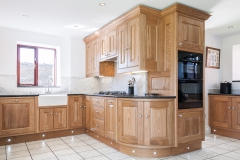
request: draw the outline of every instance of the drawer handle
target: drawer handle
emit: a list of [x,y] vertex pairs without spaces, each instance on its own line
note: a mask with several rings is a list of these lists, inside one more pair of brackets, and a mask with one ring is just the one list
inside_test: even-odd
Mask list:
[[58,113],[55,113],[56,116]]
[[231,107],[228,107],[228,109],[231,109]]
[[181,113],[179,116],[180,117],[182,117]]
[[53,114],[54,113],[50,113],[51,117]]
[[96,113],[99,113],[99,111],[96,111]]
[[82,106],[78,106],[81,108],[82,108]]
[[96,127],[99,127],[98,123],[97,125],[96,123]]
[[231,108],[234,110],[235,110],[235,107]]
[[179,43],[180,46],[184,45],[182,44],[184,43]]
[[113,107],[113,105],[109,105],[109,107]]
[[142,116],[142,114],[139,114],[140,119]]
[[15,102],[18,102],[18,100],[15,100]]

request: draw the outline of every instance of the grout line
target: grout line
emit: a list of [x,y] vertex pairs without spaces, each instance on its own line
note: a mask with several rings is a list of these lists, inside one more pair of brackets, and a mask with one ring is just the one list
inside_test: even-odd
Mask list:
[[28,147],[25,141],[25,144],[28,150],[30,156],[32,160],[33,160],[32,156]]
[[[58,158],[49,146],[45,141],[46,140],[43,140],[44,142],[48,147],[58,160],[60,160]],[[48,159],[49,159],[49,158],[48,157]]]

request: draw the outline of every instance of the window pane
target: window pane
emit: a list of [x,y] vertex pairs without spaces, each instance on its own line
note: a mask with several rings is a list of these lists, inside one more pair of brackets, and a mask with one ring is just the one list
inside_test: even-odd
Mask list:
[[41,86],[53,86],[54,84],[54,66],[55,52],[54,50],[44,49],[38,49],[38,85]]
[[20,84],[29,84],[33,85],[34,83],[34,49],[30,48],[20,48]]

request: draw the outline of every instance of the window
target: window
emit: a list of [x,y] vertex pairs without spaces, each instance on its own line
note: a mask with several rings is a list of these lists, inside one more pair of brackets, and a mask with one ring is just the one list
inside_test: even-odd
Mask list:
[[52,48],[46,48],[34,46],[22,45],[18,44],[17,47],[17,82],[18,86],[56,86],[56,76],[57,78],[56,72],[57,74],[56,67],[56,49]]

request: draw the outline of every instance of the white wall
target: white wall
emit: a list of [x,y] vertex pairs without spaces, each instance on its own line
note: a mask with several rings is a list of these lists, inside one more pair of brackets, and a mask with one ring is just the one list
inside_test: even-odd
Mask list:
[[[232,36],[224,38],[223,39],[223,51],[221,57],[223,61],[222,60],[220,66],[221,64],[222,77],[222,81],[232,81],[232,46],[235,45],[240,44],[240,34]],[[233,82],[232,85],[232,89],[237,90],[235,89],[240,89],[240,82]]]
[[[223,59],[222,44],[223,46],[222,38],[206,34],[205,37],[205,46],[216,48],[220,49],[220,69],[206,68],[205,69],[205,81],[204,90],[205,106],[205,110],[206,120],[205,118],[206,133],[210,133],[210,131],[208,123],[208,93],[209,89],[218,89],[220,88],[221,76],[221,71],[223,68],[223,66],[225,59]],[[205,62],[204,65],[205,67]],[[205,57],[204,59],[206,59]],[[206,50],[205,51],[206,53]],[[206,54],[205,55],[206,57]]]

